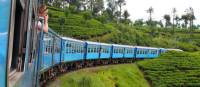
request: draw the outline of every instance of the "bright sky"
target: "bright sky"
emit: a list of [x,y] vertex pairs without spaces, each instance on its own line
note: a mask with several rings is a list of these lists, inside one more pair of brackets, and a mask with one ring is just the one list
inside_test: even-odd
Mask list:
[[184,12],[186,8],[192,7],[194,9],[194,13],[196,17],[195,24],[200,24],[200,0],[126,0],[126,6],[123,7],[124,11],[126,8],[129,12],[131,16],[130,17],[131,20],[142,19],[147,20],[149,18],[149,14],[145,11],[151,6],[155,9],[154,10],[153,16],[152,14],[154,20],[162,20],[164,15],[164,14],[168,14],[172,15],[172,8],[176,7],[175,8],[177,9],[177,13],[179,16],[180,18],[181,14],[182,14],[186,13]]

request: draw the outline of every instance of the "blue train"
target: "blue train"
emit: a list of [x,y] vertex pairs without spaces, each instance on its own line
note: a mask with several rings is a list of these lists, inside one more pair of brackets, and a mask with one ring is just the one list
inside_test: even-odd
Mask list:
[[65,37],[62,37],[56,33],[50,28],[47,34],[37,29],[36,25],[38,21],[42,21],[37,16],[37,9],[40,4],[43,3],[43,0],[0,0],[0,25],[1,23],[0,30],[0,68],[0,81],[1,87],[33,87],[44,86],[48,80],[53,80],[57,74],[66,72],[70,70],[76,69],[89,66],[94,66],[102,64],[120,63],[131,62],[135,61],[137,59],[150,59],[158,57],[161,54],[169,50],[182,51],[177,49],[170,49],[149,47],[135,46],[122,45],[116,44],[110,44],[95,42],[87,41],[83,41]]

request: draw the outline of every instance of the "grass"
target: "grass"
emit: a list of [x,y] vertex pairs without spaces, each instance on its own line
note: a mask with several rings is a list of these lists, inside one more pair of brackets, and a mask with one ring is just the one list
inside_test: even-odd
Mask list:
[[147,81],[145,80],[143,75],[135,64],[124,64],[122,65],[114,65],[98,67],[86,69],[84,69],[64,75],[59,77],[58,80],[51,84],[49,84],[53,87],[56,87],[52,84],[59,83],[59,87],[150,87]]
[[146,79],[151,83],[152,87],[200,87],[200,53],[196,53],[178,52],[169,52],[156,59],[143,61],[138,63],[138,65],[143,72],[144,72]]

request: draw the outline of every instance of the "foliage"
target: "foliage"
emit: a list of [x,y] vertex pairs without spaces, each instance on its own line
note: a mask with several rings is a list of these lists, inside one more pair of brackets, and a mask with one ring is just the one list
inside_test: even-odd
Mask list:
[[[198,51],[199,49],[200,43],[199,45],[200,31],[198,30],[194,30],[192,36],[187,34],[190,31],[186,29],[180,29],[176,28],[175,31],[174,35],[171,34],[172,30],[170,29],[160,28],[156,26],[158,25],[162,25],[158,23],[160,22],[155,21],[151,21],[151,22],[153,26],[146,26],[142,19],[135,22],[133,26],[127,25],[131,23],[123,20],[122,19],[122,23],[116,24],[116,21],[111,21],[107,11],[104,11],[102,15],[96,16],[92,16],[92,13],[89,11],[85,11],[77,13],[71,13],[67,15],[69,16],[65,16],[65,12],[64,12],[59,9],[54,7],[50,7],[49,11],[51,14],[51,16],[49,20],[49,26],[57,32],[62,35],[75,38],[80,39],[95,41],[99,41],[108,43],[125,44],[130,45],[151,46],[155,47],[172,48],[178,48],[187,51]],[[61,25],[60,19],[64,19],[65,21],[63,26],[59,26]],[[152,34],[153,31],[153,36]]]

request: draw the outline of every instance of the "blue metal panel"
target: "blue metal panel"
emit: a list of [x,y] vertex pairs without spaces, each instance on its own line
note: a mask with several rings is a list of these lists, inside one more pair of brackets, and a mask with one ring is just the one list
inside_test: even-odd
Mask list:
[[60,63],[60,53],[55,53],[54,56],[54,64],[56,64]]
[[106,59],[111,57],[110,53],[111,51],[111,46],[101,46],[102,49],[100,55],[101,60],[102,59]]
[[64,58],[65,63],[66,62],[75,61],[82,60],[84,56],[84,53],[65,53]]
[[101,59],[105,59],[110,58],[110,50],[109,53],[101,53],[100,57]]
[[142,51],[146,50],[144,49],[137,48],[137,52],[135,53],[137,53],[136,58],[147,58],[148,55],[143,53]]
[[69,40],[65,40],[64,43],[64,50],[62,50],[64,55],[63,54],[64,58],[65,63],[66,62],[75,61],[82,60],[84,57],[84,50],[83,52],[84,47],[84,43],[77,42]]
[[60,55],[61,47],[61,39],[57,37],[55,39],[54,46],[55,44],[54,49],[54,58],[53,56],[54,60],[53,59],[54,63],[55,64],[60,63],[60,59],[61,53]]
[[87,53],[87,59],[98,59],[99,55],[99,53]]
[[123,58],[123,53],[113,53],[113,58],[112,56],[113,60],[115,58]]
[[[127,58],[133,58],[134,56],[134,49],[130,48],[125,48],[125,52],[124,57]],[[130,51],[131,49],[131,53]]]
[[[87,47],[87,54],[86,59],[98,59],[99,57],[99,53],[100,45],[90,44],[88,44]],[[92,51],[89,51],[90,50]]]
[[0,83],[1,87],[6,87],[6,68],[7,62],[6,64],[7,57],[6,59],[7,55],[7,52],[8,38],[9,27],[10,15],[11,0],[0,0],[0,24],[1,24],[0,27],[0,50],[1,48],[0,53],[0,77],[1,77],[0,79]]
[[[113,59],[118,58],[123,58],[124,56],[124,52],[119,51],[121,50],[117,50],[115,49],[121,49],[122,50],[123,49],[125,48],[114,46],[113,47],[113,51],[112,55],[113,53],[112,57]],[[116,51],[117,51],[117,52],[116,53]]]
[[49,68],[52,64],[52,54],[44,54],[42,60],[41,68],[44,69]]

